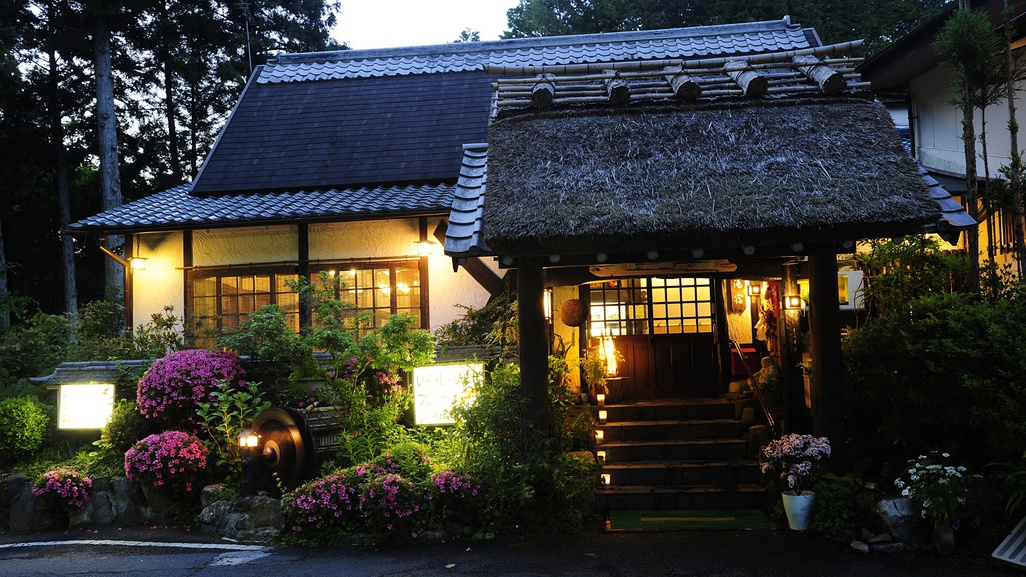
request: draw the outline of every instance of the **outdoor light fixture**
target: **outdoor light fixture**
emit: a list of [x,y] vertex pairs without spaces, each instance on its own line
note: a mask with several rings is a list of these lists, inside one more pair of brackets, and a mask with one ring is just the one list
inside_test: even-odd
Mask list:
[[748,285],[747,292],[749,296],[754,297],[761,296],[762,292],[762,283],[760,282],[758,283],[751,283]]
[[596,451],[596,459],[599,466],[604,466],[606,461],[606,451],[602,450]]
[[596,429],[595,434],[595,438],[596,444],[600,444],[603,443],[604,439],[604,431],[600,429]]
[[420,256],[429,256],[432,254],[434,246],[430,241],[425,240],[421,240],[414,243],[416,254]]
[[251,429],[243,429],[238,436],[240,448],[254,448],[258,446],[259,442],[259,436]]
[[800,296],[796,295],[786,295],[784,298],[783,308],[786,310],[799,310],[802,308],[803,302]]
[[597,393],[596,395],[596,399],[598,406],[603,406],[605,405],[605,401],[606,395],[603,393]]
[[607,410],[603,409],[598,411],[598,418],[600,423],[605,423],[607,419]]
[[140,257],[134,257],[128,260],[130,261],[132,271],[138,271],[145,270],[147,265],[147,259]]
[[611,483],[611,475],[608,473],[602,473],[600,476],[601,482],[603,486],[609,486]]
[[58,397],[58,429],[102,429],[109,420],[114,408],[115,385],[99,383],[71,383],[60,385]]

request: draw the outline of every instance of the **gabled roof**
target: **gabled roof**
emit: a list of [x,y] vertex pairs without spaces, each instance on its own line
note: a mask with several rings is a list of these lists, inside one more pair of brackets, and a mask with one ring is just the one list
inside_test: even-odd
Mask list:
[[[485,67],[534,66],[673,58],[693,59],[740,53],[754,54],[819,46],[815,33],[784,20],[677,29],[450,44],[436,46],[282,55],[256,70],[194,183],[175,188],[73,224],[69,229],[156,230],[164,228],[295,220],[317,220],[369,216],[372,209],[343,206],[375,192],[401,191],[412,196],[400,203],[400,214],[416,206],[437,214],[435,190],[452,190],[459,175],[464,143],[486,141],[494,76]],[[392,209],[388,203],[374,209],[387,217]],[[295,210],[285,208],[282,198],[303,208]]]
[[754,53],[807,47],[811,44],[801,28],[781,20],[764,22],[679,29],[452,44],[386,50],[342,51],[280,56],[256,72],[193,185],[193,195],[230,194],[310,188],[371,186],[381,184],[454,182],[458,174],[462,143],[483,141],[486,137],[492,79],[482,71],[491,66],[557,65],[578,62],[606,62],[676,58],[698,58],[730,53]]
[[475,171],[459,182],[445,252],[456,259],[485,254],[513,257],[533,256],[603,258],[611,254],[707,253],[784,247],[901,235],[930,229],[953,234],[976,223],[934,181],[926,179],[907,152],[886,109],[865,92],[851,60],[836,53],[851,46],[838,45],[806,51],[672,63],[671,67],[624,66],[596,73],[588,66],[576,66],[557,74],[548,69],[526,71],[522,77],[498,80],[499,120],[491,124],[488,146],[468,149],[465,165],[487,157],[487,175]]

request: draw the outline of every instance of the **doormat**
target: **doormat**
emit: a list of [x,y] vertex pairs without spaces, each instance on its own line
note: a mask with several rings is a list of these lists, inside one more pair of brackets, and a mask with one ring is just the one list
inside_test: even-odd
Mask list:
[[736,530],[778,528],[777,524],[760,511],[753,509],[721,509],[715,510],[688,509],[684,510],[615,510],[609,512],[606,522],[606,531],[660,531],[683,530]]

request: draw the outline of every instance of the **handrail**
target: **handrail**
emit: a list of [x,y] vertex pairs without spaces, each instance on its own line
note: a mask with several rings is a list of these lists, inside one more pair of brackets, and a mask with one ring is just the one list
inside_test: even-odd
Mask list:
[[754,375],[748,365],[747,360],[741,350],[741,345],[738,341],[731,339],[728,344],[735,349],[748,376],[748,381],[752,388],[763,412],[770,429],[770,439],[776,438],[776,427],[774,419],[758,386],[754,381]]

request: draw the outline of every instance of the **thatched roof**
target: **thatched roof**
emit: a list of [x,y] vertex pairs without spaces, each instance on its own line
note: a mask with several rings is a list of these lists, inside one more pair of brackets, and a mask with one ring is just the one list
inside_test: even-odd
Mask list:
[[941,217],[916,166],[903,147],[887,112],[876,102],[850,97],[810,97],[687,104],[656,104],[611,108],[581,108],[532,113],[496,121],[489,130],[488,188],[483,217],[484,240],[497,254],[539,255],[775,245],[894,236],[917,231]]

